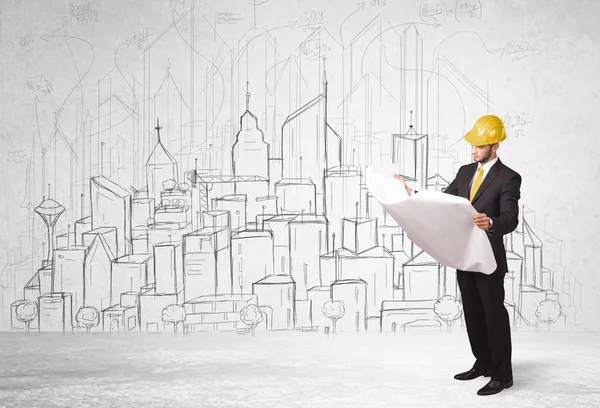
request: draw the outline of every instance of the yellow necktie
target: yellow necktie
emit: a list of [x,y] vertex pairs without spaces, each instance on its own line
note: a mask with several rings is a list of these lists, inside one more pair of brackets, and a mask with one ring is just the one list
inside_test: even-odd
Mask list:
[[483,177],[483,167],[480,167],[477,175],[475,179],[471,190],[470,201],[473,201],[474,196],[475,196],[477,191],[481,184]]

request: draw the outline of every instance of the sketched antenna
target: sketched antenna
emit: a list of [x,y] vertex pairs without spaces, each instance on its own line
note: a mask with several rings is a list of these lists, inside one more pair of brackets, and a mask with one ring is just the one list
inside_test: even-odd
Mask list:
[[[46,225],[48,234],[48,245],[47,256],[45,261],[49,263],[54,247],[54,228],[58,219],[66,209],[53,199],[43,197],[43,201],[33,210],[40,215]],[[49,186],[49,192],[50,190],[50,183]]]
[[334,268],[335,280],[337,281],[339,278],[339,272],[338,257],[338,253],[336,250],[335,242],[336,238],[336,234],[332,232],[332,248],[334,260]]
[[327,94],[326,88],[328,83],[327,81],[326,72],[326,59],[327,58],[323,57],[323,66],[324,64],[323,73],[323,78],[324,92],[325,97]]
[[246,110],[249,111],[249,101],[250,97],[249,88],[249,81],[247,81],[247,85],[246,100]]
[[193,174],[193,177],[191,178],[192,182],[192,187],[195,188],[196,188],[197,181],[198,175],[198,158],[195,158],[195,162]]
[[160,127],[159,123],[159,119],[157,116],[157,126],[155,128],[157,132],[158,143],[160,144],[161,143],[160,136],[160,129],[162,129],[162,127]]
[[104,162],[104,142],[101,142],[100,155],[100,175],[103,176]]
[[324,125],[323,134],[325,141],[325,150],[326,152],[325,157],[326,165],[326,169],[328,168],[327,145],[328,147],[327,140],[328,114],[327,108],[328,84],[326,72],[326,59],[327,58],[323,57],[323,66],[324,64],[323,73],[323,87],[324,109],[324,119],[323,121]]
[[[250,97],[249,86],[249,81],[245,82],[247,83],[246,102],[246,112],[250,113],[249,106]],[[244,116],[246,116],[246,129],[248,129],[248,118],[245,114]]]

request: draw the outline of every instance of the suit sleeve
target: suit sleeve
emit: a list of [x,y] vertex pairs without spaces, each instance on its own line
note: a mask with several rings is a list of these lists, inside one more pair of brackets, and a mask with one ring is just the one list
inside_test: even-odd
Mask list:
[[462,168],[462,166],[458,171],[456,176],[454,179],[443,192],[449,194],[453,195],[458,196],[458,177]]
[[508,180],[502,190],[500,198],[500,216],[495,217],[491,217],[493,222],[493,235],[505,235],[514,231],[518,225],[519,221],[519,209],[518,202],[520,198],[520,188],[522,180],[521,176],[519,174],[515,174]]

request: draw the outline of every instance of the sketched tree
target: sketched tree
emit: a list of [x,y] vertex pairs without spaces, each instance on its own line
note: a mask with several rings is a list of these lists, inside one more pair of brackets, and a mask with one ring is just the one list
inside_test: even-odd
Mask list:
[[562,309],[560,303],[556,301],[550,299],[546,299],[541,301],[536,310],[536,314],[537,320],[541,323],[548,323],[548,328],[550,331],[551,324],[556,322],[562,314]]
[[447,324],[447,331],[449,332],[453,326],[456,321],[462,316],[462,307],[459,301],[455,297],[450,295],[446,295],[437,300],[434,306],[434,312],[436,316]]
[[333,330],[333,334],[336,334],[336,327],[337,321],[345,315],[345,307],[343,301],[333,301],[329,300],[324,304],[322,312],[325,316],[332,320]]
[[250,304],[240,310],[240,319],[242,322],[250,327],[252,336],[255,336],[255,330],[259,323],[263,322],[263,314],[259,307],[253,304]]
[[169,191],[170,194],[174,188],[175,188],[177,184],[175,180],[173,179],[168,179],[164,181],[163,180],[162,186],[165,191]]
[[99,325],[100,321],[100,314],[98,310],[94,307],[90,306],[82,306],[78,311],[76,315],[76,320],[80,325],[85,326],[88,336],[91,330],[91,329]]
[[19,321],[25,323],[27,334],[30,330],[30,325],[33,320],[37,317],[38,313],[38,308],[36,302],[28,300],[24,300],[17,306],[16,311],[16,316]]
[[176,304],[172,304],[164,308],[162,312],[162,318],[163,322],[168,323],[173,323],[174,329],[174,333],[177,334],[177,326],[179,322],[183,323],[186,318],[186,313],[184,307]]
[[182,182],[178,184],[177,188],[183,192],[184,194],[190,189],[190,185],[186,182]]

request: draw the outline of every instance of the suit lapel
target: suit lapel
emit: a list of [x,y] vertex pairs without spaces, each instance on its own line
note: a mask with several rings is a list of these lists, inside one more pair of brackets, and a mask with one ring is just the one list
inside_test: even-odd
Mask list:
[[494,179],[499,173],[501,165],[500,159],[498,159],[496,163],[490,168],[489,172],[484,179],[473,199],[472,202],[473,203],[478,199],[486,188],[491,184]]

